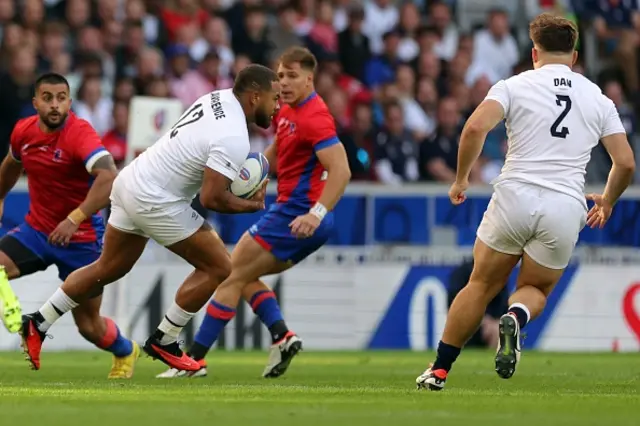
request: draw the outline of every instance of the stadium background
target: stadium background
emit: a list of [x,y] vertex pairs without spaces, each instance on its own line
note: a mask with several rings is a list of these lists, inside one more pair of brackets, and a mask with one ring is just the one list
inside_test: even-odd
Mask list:
[[[489,182],[500,170],[505,150],[505,126],[491,131],[474,177],[470,200],[454,210],[445,194],[454,173],[458,139],[463,122],[494,82],[531,67],[526,21],[545,10],[573,18],[580,25],[580,60],[575,69],[598,83],[618,107],[631,141],[637,146],[638,65],[636,56],[640,31],[636,1],[470,0],[395,2],[382,0],[354,3],[342,0],[203,0],[150,1],[134,0],[0,0],[0,148],[5,155],[11,130],[18,119],[31,114],[32,83],[39,72],[56,71],[69,77],[74,99],[74,112],[92,123],[120,165],[124,163],[133,143],[127,139],[131,121],[143,119],[128,109],[133,96],[150,96],[160,101],[149,125],[158,132],[168,124],[162,104],[186,106],[206,91],[230,87],[235,72],[250,61],[272,65],[280,52],[292,45],[306,45],[320,58],[316,88],[329,105],[348,153],[354,181],[336,210],[336,229],[329,246],[289,272],[268,280],[278,292],[286,319],[312,349],[433,349],[439,338],[450,299],[464,281],[475,231],[491,194]],[[583,230],[575,259],[552,296],[544,316],[530,324],[525,347],[561,351],[638,351],[640,342],[640,189],[628,191],[605,230]],[[123,283],[108,288],[104,307],[136,340],[142,340],[160,319],[189,267],[151,243],[142,261]],[[220,346],[226,348],[266,348],[269,338],[246,308],[229,327]],[[60,284],[53,269],[14,282],[26,311],[37,308]],[[29,207],[24,179],[6,199],[2,233],[19,223]],[[208,217],[231,246],[258,215],[229,216],[212,213]],[[91,349],[77,334],[69,317],[56,326],[55,339],[47,344],[48,349]],[[594,149],[587,180],[596,190],[605,182],[610,163],[601,147]],[[252,131],[252,150],[261,151],[271,141],[272,132]],[[0,331],[0,349],[17,349],[19,340]],[[503,296],[488,312],[486,324],[506,308]],[[491,339],[480,332],[479,345]],[[194,333],[191,327],[184,336],[188,342]]]

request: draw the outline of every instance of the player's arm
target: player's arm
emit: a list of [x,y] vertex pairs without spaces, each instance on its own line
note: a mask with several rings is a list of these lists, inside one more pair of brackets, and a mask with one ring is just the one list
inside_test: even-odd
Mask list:
[[269,162],[269,170],[271,175],[277,175],[277,139],[278,138],[274,137],[274,141],[264,150],[263,154]]
[[246,159],[247,153],[245,148],[247,144],[245,140],[237,140],[233,138],[228,138],[210,144],[210,153],[206,164],[200,196],[200,201],[204,208],[222,213],[246,213],[258,211],[264,208],[264,189],[255,196],[248,200],[237,197],[228,188],[237,175],[241,166]]
[[22,163],[15,159],[13,155],[10,152],[5,158],[0,166],[0,203],[3,202],[7,195],[15,185],[22,174],[23,168]]
[[[86,218],[91,216],[109,205],[109,198],[113,182],[117,175],[117,169],[113,157],[107,153],[95,161],[90,170],[90,174],[94,177],[93,183],[84,201],[77,207]],[[71,216],[70,214],[70,219],[75,222]]]
[[331,116],[326,116],[324,120],[313,124],[313,128],[309,130],[310,135],[314,149],[320,163],[327,172],[327,179],[322,193],[316,205],[312,209],[321,219],[327,211],[331,211],[335,206],[344,193],[345,189],[351,178],[351,174],[345,149],[336,134],[335,125]]
[[480,156],[487,134],[504,119],[509,108],[510,102],[509,90],[505,81],[501,80],[492,87],[482,103],[476,109],[466,122],[462,132],[459,144],[458,161],[456,173],[456,184],[467,185],[474,164]]
[[459,146],[457,171],[456,172],[456,182],[461,183],[467,183],[473,166],[479,157],[482,151],[484,143],[488,133],[504,119],[504,110],[502,106],[499,102],[492,99],[486,99],[477,108],[466,122],[461,135]]
[[234,214],[255,212],[264,208],[264,201],[254,200],[253,198],[248,200],[243,199],[236,196],[228,189],[233,179],[211,168],[207,167],[205,169],[203,183],[200,194],[200,201],[204,208],[222,213]]
[[609,202],[613,207],[624,191],[632,182],[635,170],[635,163],[633,151],[628,141],[625,133],[617,133],[602,138],[602,143],[612,159],[612,167],[603,194],[603,198]]
[[606,99],[606,112],[604,123],[601,134],[601,140],[612,161],[612,166],[603,195],[603,198],[613,206],[631,182],[633,178],[635,167],[634,153],[627,139],[626,132],[619,116],[617,109],[611,100]]
[[76,158],[83,163],[88,173],[94,177],[93,182],[83,202],[74,210],[69,215],[67,219],[75,225],[78,225],[102,209],[109,205],[109,197],[114,179],[117,175],[117,170],[113,158],[103,145],[98,135],[90,124],[80,121],[72,137],[76,148]]
[[[14,127],[10,140],[9,152],[0,166],[0,209],[1,210],[4,200],[8,194],[15,185],[22,174],[23,170],[20,154],[20,144],[17,135],[19,131],[19,124]],[[0,216],[3,214],[0,212]]]

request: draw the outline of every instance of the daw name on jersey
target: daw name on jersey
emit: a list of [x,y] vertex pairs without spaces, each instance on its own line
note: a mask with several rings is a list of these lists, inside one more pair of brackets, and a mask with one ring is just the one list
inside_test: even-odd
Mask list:
[[226,118],[225,113],[220,102],[220,94],[217,92],[213,92],[211,96],[211,107],[213,111],[216,120],[218,120],[222,118]]
[[572,87],[572,84],[570,79],[562,78],[554,78],[554,84],[557,88],[559,86]]

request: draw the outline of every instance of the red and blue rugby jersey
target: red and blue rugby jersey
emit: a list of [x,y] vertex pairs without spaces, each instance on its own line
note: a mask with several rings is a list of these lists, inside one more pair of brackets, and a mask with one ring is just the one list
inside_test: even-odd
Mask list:
[[316,154],[320,150],[334,145],[340,142],[337,136],[334,120],[323,100],[314,92],[306,99],[294,107],[285,104],[280,110],[277,119],[276,141],[277,163],[277,186],[278,192],[277,203],[283,203],[302,210],[306,210],[312,207],[319,199],[324,188],[326,177],[325,171]]
[[[84,201],[91,187],[93,176],[89,173],[98,159],[109,154],[94,129],[87,121],[80,119],[70,112],[64,124],[53,133],[45,133],[39,128],[37,115],[20,120],[15,126],[11,136],[10,152],[13,158],[21,163],[27,174],[30,202],[29,211],[25,220],[34,229],[48,235],[74,210]],[[104,224],[101,216],[97,214],[84,221],[70,242],[93,242],[101,239],[104,232]]]

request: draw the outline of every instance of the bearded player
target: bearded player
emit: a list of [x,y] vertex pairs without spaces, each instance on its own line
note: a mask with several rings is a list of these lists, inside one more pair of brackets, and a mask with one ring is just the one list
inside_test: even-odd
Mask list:
[[[24,223],[13,229],[0,240],[0,263],[5,273],[0,278],[4,298],[8,293],[8,279],[13,279],[47,269],[51,265],[56,265],[60,279],[64,281],[72,272],[97,260],[101,254],[104,225],[99,211],[108,205],[112,184],[117,173],[112,157],[103,146],[98,135],[90,124],[69,112],[71,101],[68,82],[63,76],[51,73],[41,76],[36,82],[33,104],[38,114],[19,121],[12,132],[9,153],[0,166],[0,206],[23,172],[27,172],[30,207]],[[108,378],[130,378],[139,352],[138,345],[122,336],[112,319],[100,316],[101,292],[97,292],[75,307],[73,314],[78,329],[83,337],[100,348],[113,353],[114,363]],[[21,318],[16,298],[6,298],[4,311],[5,323],[11,331],[18,331]],[[39,369],[39,363],[33,363],[33,369]]]
[[196,344],[189,353],[198,360],[202,359],[224,327],[234,316],[241,295],[249,300],[257,313],[263,304],[263,322],[269,327],[274,340],[263,377],[278,377],[286,371],[292,359],[302,349],[302,341],[286,326],[272,292],[265,292],[261,277],[285,271],[317,250],[327,241],[333,228],[333,209],[341,197],[351,177],[345,151],[337,136],[334,121],[324,102],[315,92],[313,83],[317,60],[306,48],[294,47],[285,52],[279,60],[278,75],[281,87],[281,98],[285,104],[280,110],[277,120],[276,140],[264,153],[270,164],[270,169],[277,173],[278,194],[276,202],[263,217],[244,234],[231,254],[231,275],[220,285],[209,304],[206,316],[196,336]]
[[103,253],[97,261],[70,275],[62,286],[38,311],[23,317],[23,340],[27,357],[34,364],[40,362],[41,347],[47,330],[66,312],[70,311],[107,285],[119,279],[129,272],[142,254],[150,237],[195,267],[179,289],[173,303],[155,332],[147,340],[143,349],[150,356],[180,370],[197,371],[201,366],[184,354],[177,341],[182,329],[209,299],[219,283],[229,275],[230,257],[222,241],[206,220],[191,207],[192,200],[200,191],[200,201],[205,208],[226,213],[254,212],[264,208],[264,187],[250,200],[235,197],[228,189],[248,155],[250,146],[247,124],[254,123],[267,129],[277,109],[279,90],[276,73],[261,65],[250,65],[239,72],[232,89],[211,92],[199,98],[164,136],[122,170],[114,182],[111,194],[111,213],[105,235]]

